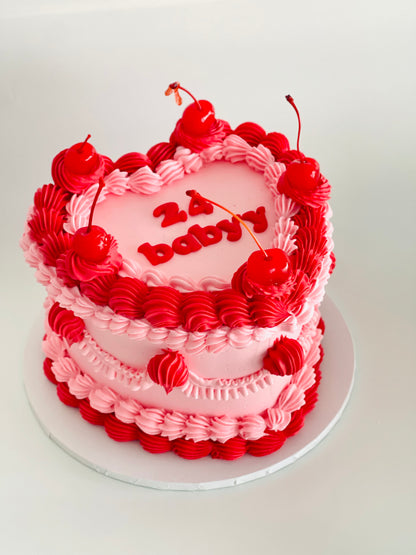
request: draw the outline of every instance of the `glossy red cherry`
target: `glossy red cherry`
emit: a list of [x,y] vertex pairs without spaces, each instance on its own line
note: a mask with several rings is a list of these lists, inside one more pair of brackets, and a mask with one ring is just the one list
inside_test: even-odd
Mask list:
[[105,259],[109,252],[111,243],[111,237],[99,226],[93,225],[89,228],[88,226],[78,229],[74,235],[73,246],[74,251],[83,259],[93,262],[100,262]]
[[259,250],[253,252],[248,259],[247,264],[246,276],[248,280],[262,286],[269,286],[282,284],[290,277],[291,271],[291,265],[288,255],[282,250],[278,248],[274,248],[265,250],[266,256],[263,251]]
[[72,173],[83,175],[91,174],[95,171],[99,163],[99,156],[96,151],[96,150],[88,141],[91,135],[88,135],[84,142],[75,144],[68,149],[65,155],[64,162],[66,169]]
[[98,188],[92,203],[88,226],[79,229],[74,233],[73,248],[78,255],[86,260],[93,262],[100,262],[105,259],[109,252],[111,244],[111,236],[106,233],[104,229],[99,226],[92,225],[93,216],[98,198],[105,185],[103,178],[100,178]]
[[182,99],[179,92],[181,90],[187,93],[195,101],[185,109],[181,120],[184,131],[192,135],[197,136],[207,134],[212,126],[215,122],[215,113],[212,103],[206,100],[197,100],[193,94],[183,87],[181,86],[179,82],[172,82],[164,94],[168,96],[173,93],[177,104],[182,105]]
[[320,173],[320,167],[317,161],[311,158],[304,158],[302,159],[294,160],[287,166],[286,173],[286,178],[292,187],[298,190],[306,192],[311,192],[315,190],[319,183]]
[[194,102],[185,109],[182,118],[182,125],[184,130],[191,135],[202,135],[207,134],[212,126],[215,122],[215,114],[213,106],[208,100],[199,100],[198,104]]

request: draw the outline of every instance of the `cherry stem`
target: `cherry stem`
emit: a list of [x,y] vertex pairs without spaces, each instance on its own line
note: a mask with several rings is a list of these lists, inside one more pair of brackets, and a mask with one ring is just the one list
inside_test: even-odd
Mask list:
[[91,231],[92,223],[93,216],[96,204],[97,204],[98,198],[101,192],[105,185],[104,179],[101,176],[99,179],[99,185],[95,196],[92,204],[89,219],[87,230],[87,234]]
[[237,215],[231,211],[220,204],[205,197],[201,195],[195,190],[187,190],[186,195],[192,198],[200,199],[210,203],[213,205],[218,207],[230,214],[241,223],[251,236],[259,248],[264,254],[266,259],[270,258],[254,234],[243,220]]
[[82,152],[84,148],[85,145],[91,137],[91,134],[88,134],[86,138],[83,143],[82,143],[78,149],[78,152]]
[[168,86],[174,90],[180,89],[181,90],[188,94],[194,101],[200,110],[202,110],[202,108],[199,102],[190,91],[180,85],[180,83],[176,82],[173,83]]
[[301,121],[299,112],[294,100],[291,95],[286,95],[286,99],[291,105],[294,109],[296,113],[298,121],[298,125],[297,144],[297,150],[301,159],[305,157],[301,154],[299,146],[300,141],[301,125]]

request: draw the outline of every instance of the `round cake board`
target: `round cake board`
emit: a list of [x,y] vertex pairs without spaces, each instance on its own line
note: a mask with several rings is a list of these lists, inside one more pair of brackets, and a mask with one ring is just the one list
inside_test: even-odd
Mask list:
[[319,444],[335,425],[344,411],[352,390],[355,367],[353,343],[347,326],[341,314],[331,299],[327,296],[322,304],[321,311],[326,327],[323,343],[325,354],[321,367],[322,379],[318,390],[319,398],[317,405],[306,417],[304,427],[294,436],[289,438],[279,450],[273,454],[259,458],[248,455],[234,461],[219,460],[208,457],[191,461],[181,458],[173,453],[153,454],[144,451],[138,441],[119,443],[109,438],[103,427],[91,425],[82,418],[78,410],[64,405],[57,396],[55,386],[47,380],[43,373],[43,355],[41,349],[41,342],[43,334],[43,318],[32,330],[25,352],[24,379],[26,393],[33,411],[47,435],[66,452],[87,466],[107,476],[133,484],[159,489],[196,491],[234,486],[271,474],[293,463]]

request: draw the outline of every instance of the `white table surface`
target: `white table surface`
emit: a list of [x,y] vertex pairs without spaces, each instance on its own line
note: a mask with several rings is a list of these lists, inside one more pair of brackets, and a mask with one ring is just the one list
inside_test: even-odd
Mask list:
[[[0,133],[2,298],[1,325],[3,368],[0,398],[0,427],[2,450],[0,466],[0,552],[7,554],[225,554],[278,553],[319,555],[346,554],[415,554],[415,397],[415,206],[415,9],[412,0],[335,3],[328,0],[290,2],[200,1],[119,2],[77,1],[3,1],[0,10]],[[168,83],[176,79],[215,104],[217,115],[235,125],[250,120],[296,139],[296,119],[283,95],[291,93],[303,115],[302,151],[317,158],[332,184],[337,268],[327,289],[348,323],[356,344],[357,370],[354,391],[343,417],[327,438],[315,449],[293,465],[269,477],[234,488],[204,492],[168,492],[142,488],[109,479],[75,461],[46,437],[30,410],[22,385],[24,346],[45,294],[17,246],[35,189],[50,180],[50,162],[55,153],[91,134],[97,150],[115,159],[132,150],[144,152],[153,144],[166,139],[182,111],[162,95]]]

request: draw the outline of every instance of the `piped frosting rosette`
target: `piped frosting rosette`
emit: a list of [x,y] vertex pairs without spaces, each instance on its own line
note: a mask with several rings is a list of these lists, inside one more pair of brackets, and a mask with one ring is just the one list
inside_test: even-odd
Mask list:
[[110,173],[114,169],[114,165],[110,158],[106,156],[100,155],[97,156],[97,165],[95,169],[88,174],[84,175],[71,172],[67,167],[65,163],[65,157],[69,149],[65,149],[56,155],[52,163],[52,177],[55,184],[67,191],[71,193],[79,193],[84,191],[93,184],[98,182],[99,178]]

